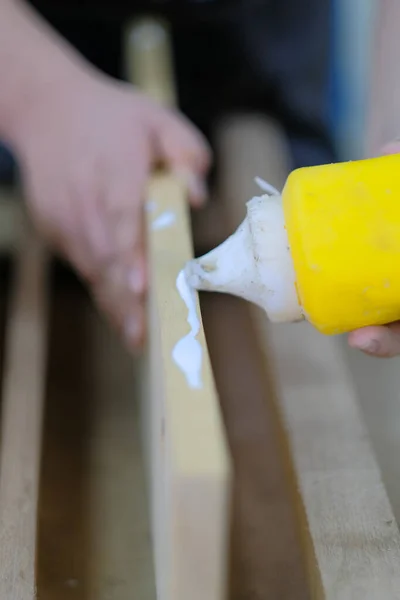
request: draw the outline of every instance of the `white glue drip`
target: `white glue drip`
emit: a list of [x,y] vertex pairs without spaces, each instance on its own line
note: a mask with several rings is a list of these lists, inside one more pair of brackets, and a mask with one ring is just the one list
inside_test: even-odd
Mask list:
[[278,190],[266,181],[259,177],[255,177],[255,181],[262,191],[263,191],[270,195],[275,195],[279,196],[280,194]]
[[175,223],[176,218],[175,214],[171,211],[165,211],[154,220],[152,224],[152,229],[154,230],[158,230],[167,228],[171,226]]
[[178,341],[173,350],[172,355],[174,361],[184,374],[188,383],[189,387],[196,389],[202,388],[202,348],[200,343],[196,338],[200,330],[200,321],[197,313],[195,292],[188,283],[183,269],[179,274],[176,281],[176,286],[179,294],[188,309],[188,315],[187,320],[191,329],[189,333]]

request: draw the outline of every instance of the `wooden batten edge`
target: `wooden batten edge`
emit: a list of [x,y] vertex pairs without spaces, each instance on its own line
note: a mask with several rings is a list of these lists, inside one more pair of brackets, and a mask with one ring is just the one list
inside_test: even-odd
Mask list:
[[[218,600],[225,598],[226,572],[224,561],[228,554],[229,535],[227,531],[230,520],[229,501],[230,463],[216,391],[202,325],[198,299],[196,294],[196,309],[200,324],[196,337],[202,351],[201,388],[193,390],[171,355],[176,343],[190,332],[187,308],[177,289],[176,282],[179,272],[193,255],[188,208],[186,200],[186,188],[181,180],[169,173],[158,172],[151,177],[146,208],[148,251],[150,270],[149,319],[149,355],[146,366],[149,374],[147,402],[142,402],[143,431],[148,463],[158,597],[163,600],[184,598]],[[126,38],[126,66],[128,79],[163,105],[176,106],[176,94],[173,75],[172,56],[167,29],[158,20],[146,19],[129,26]],[[200,585],[195,585],[195,571],[184,566],[198,559],[195,549],[200,549],[202,558],[210,569]],[[200,504],[203,493],[196,496],[182,492],[199,484],[204,493],[207,487],[216,496],[207,511]],[[190,515],[187,528],[180,525],[182,514]],[[199,508],[194,521],[192,512]],[[149,38],[140,37],[144,30]]]
[[6,333],[6,345],[3,388],[2,425],[0,467],[0,596],[12,600],[32,600],[36,595],[35,558],[40,466],[42,420],[44,396],[47,324],[47,297],[46,284],[47,254],[40,241],[27,225],[22,232],[17,254],[16,267],[17,271],[12,290]]
[[[151,294],[155,299],[153,307],[158,324],[158,335],[152,338],[151,343],[160,343],[159,351],[163,370],[155,375],[163,379],[162,393],[165,413],[164,450],[165,469],[169,471],[170,483],[166,482],[167,494],[174,485],[174,491],[169,506],[171,523],[168,524],[172,537],[180,541],[175,554],[181,556],[181,563],[175,567],[180,572],[178,597],[184,597],[188,590],[193,572],[194,548],[212,567],[213,575],[203,581],[201,591],[207,590],[209,598],[224,598],[224,593],[226,566],[224,562],[228,554],[229,540],[231,467],[221,414],[206,343],[202,326],[197,338],[201,345],[203,355],[202,374],[203,386],[199,389],[191,389],[183,374],[173,360],[172,353],[177,342],[188,333],[187,310],[176,288],[176,278],[181,268],[192,256],[192,246],[188,218],[188,210],[182,183],[168,174],[159,174],[152,177],[149,187],[149,198],[156,208],[147,215],[149,250],[151,270]],[[160,230],[153,230],[153,224],[165,213],[175,216],[173,224]],[[187,528],[182,528],[177,525],[186,513],[188,517]],[[197,489],[197,497],[187,491],[191,488]],[[210,495],[210,509],[204,510]],[[197,314],[201,317],[197,298]],[[193,527],[197,531],[193,539]],[[187,560],[188,568],[183,568]]]
[[[312,598],[318,600],[353,597],[357,590],[363,590],[363,599],[376,600],[381,597],[396,598],[400,583],[400,534],[353,387],[350,376],[340,354],[338,340],[322,337],[307,324],[299,326],[297,334],[289,329],[297,326],[272,326],[266,322],[264,315],[254,308],[253,313],[260,342],[268,363],[271,376],[272,400],[281,423],[282,441],[297,510]],[[290,374],[293,354],[287,343],[292,336],[300,343],[300,328],[304,336],[304,347],[314,346],[316,368],[325,369],[325,382],[312,381],[293,387]],[[334,440],[331,432],[338,432]],[[308,401],[312,395],[316,400]],[[316,410],[309,410],[313,404]]]
[[169,38],[169,27],[167,21],[158,17],[144,17],[131,21],[125,29],[125,47],[127,51],[125,57],[125,70],[128,81],[134,82],[155,101],[163,105],[173,107],[177,105],[177,100],[172,62],[172,51]]
[[302,561],[308,580],[310,599],[315,600],[324,600],[328,597],[325,594],[317,557],[311,532],[298,475],[294,453],[289,434],[282,411],[281,400],[276,380],[274,359],[270,336],[266,335],[266,330],[268,326],[265,321],[266,317],[259,309],[249,305],[248,310],[250,318],[254,325],[253,332],[259,350],[264,359],[264,366],[268,387],[268,397],[266,401],[271,409],[274,416],[275,426],[278,433],[278,440],[287,481],[297,522],[297,533],[302,549]]
[[[222,420],[220,416],[219,404],[203,328],[202,325],[197,338],[201,345],[203,357],[202,366],[202,376],[203,384],[201,389],[190,389],[184,375],[173,361],[172,354],[175,344],[188,333],[187,310],[177,291],[175,280],[184,264],[193,257],[187,203],[184,197],[184,187],[173,177],[163,174],[152,177],[149,188],[149,197],[156,206],[155,212],[148,216],[148,230],[150,262],[153,267],[152,276],[152,284],[156,297],[160,299],[160,291],[165,295],[168,291],[168,302],[160,302],[158,307],[161,344],[164,363],[169,366],[164,370],[166,397],[175,403],[179,397],[183,398],[180,408],[171,405],[172,413],[171,433],[174,439],[176,467],[191,474],[194,465],[187,466],[187,450],[189,441],[204,446],[203,434],[207,434],[209,447],[196,457],[196,466],[199,473],[220,475],[225,473],[229,462],[227,456]],[[202,413],[211,419],[204,423],[197,439],[195,430],[192,436],[186,437],[188,428],[199,429],[199,422],[186,422],[182,416],[186,413],[189,418],[193,412],[201,418]],[[174,216],[174,224],[164,230],[154,231],[151,226],[159,217],[167,212]],[[201,322],[201,315],[198,296],[196,293],[197,313]],[[174,328],[169,324],[174,317]],[[182,439],[181,428],[186,435]]]

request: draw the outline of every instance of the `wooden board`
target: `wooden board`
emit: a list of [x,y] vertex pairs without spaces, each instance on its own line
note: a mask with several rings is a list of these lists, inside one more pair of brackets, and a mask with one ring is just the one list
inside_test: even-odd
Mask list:
[[[226,592],[230,513],[230,465],[219,404],[202,327],[197,336],[203,357],[201,373],[202,387],[192,388],[172,358],[172,352],[178,341],[189,333],[188,311],[176,288],[177,275],[193,254],[186,191],[181,182],[167,173],[158,173],[152,177],[149,187],[149,199],[153,210],[147,211],[148,251],[150,274],[147,373],[142,390],[144,443],[146,450],[158,598],[162,600],[223,600]],[[143,21],[131,27],[127,33],[127,65],[130,79],[161,102],[170,105],[176,102],[167,29],[155,21]],[[155,220],[166,215],[170,217],[169,226],[154,229]],[[196,296],[196,312],[201,316]]]
[[46,254],[40,242],[32,231],[28,230],[23,234],[16,260],[16,271],[7,321],[4,378],[2,387],[3,399],[0,465],[0,597],[9,600],[33,600],[36,596],[35,559],[42,419],[45,378],[47,313],[46,274]]
[[400,598],[400,535],[355,393],[353,383],[337,339],[323,337],[306,325],[295,327],[263,327],[270,344],[269,357],[273,364],[278,402],[282,411],[296,478],[303,506],[302,524],[306,543],[309,547],[309,569],[315,598],[361,598],[371,600]]
[[228,438],[233,458],[235,475],[233,503],[230,582],[230,600],[309,600],[308,585],[302,558],[301,544],[296,526],[296,516],[285,471],[285,462],[282,454],[279,423],[270,402],[266,402],[272,392],[265,367],[265,360],[260,350],[254,325],[246,303],[234,297],[204,293],[201,298],[203,320],[214,373],[224,413]]
[[52,298],[49,325],[49,353],[45,418],[44,422],[37,551],[38,600],[156,600],[148,511],[141,449],[137,406],[134,400],[134,387],[132,359],[77,280],[65,271],[57,268],[52,277]]
[[[287,451],[289,472],[292,478],[294,498],[298,508],[299,524],[303,535],[305,560],[308,568],[312,598],[339,600],[375,600],[400,598],[400,535],[371,445],[350,374],[340,348],[340,340],[321,336],[308,325],[269,326],[263,312],[249,306],[271,379],[271,388],[275,393],[276,407],[281,418],[283,444]],[[282,144],[275,127],[267,123],[255,125],[254,119],[238,118],[223,124],[218,133],[218,150],[225,159],[220,192],[224,197],[225,206],[234,227],[243,219],[244,202],[248,199],[253,176],[257,174],[281,188],[283,174],[269,170],[274,155]],[[264,160],[270,153],[271,161]]]
[[[270,398],[271,388],[264,357],[258,343],[256,328],[249,310],[249,304],[236,298],[217,294],[203,293],[201,297],[204,325],[213,368],[224,413],[228,437],[234,462],[235,476],[231,554],[231,580],[230,599],[245,600],[277,598],[281,600],[308,600],[309,596],[294,508],[286,475],[286,467],[281,447],[279,422]],[[233,231],[235,219],[243,216],[245,201],[259,190],[253,181],[254,171],[250,179],[244,181],[238,173],[230,172],[231,156],[224,154],[223,135],[218,129],[228,130],[241,124],[238,133],[252,139],[251,147],[246,143],[238,163],[247,160],[250,167],[258,162],[270,166],[274,174],[273,180],[277,186],[284,179],[288,161],[288,151],[278,127],[261,115],[226,116],[216,132],[216,159],[220,167],[216,184],[215,202],[219,207],[225,238]],[[199,240],[195,234],[196,250],[204,249],[202,234]],[[261,130],[264,134],[259,138],[252,133]],[[234,203],[235,215],[228,208]],[[241,200],[235,190],[242,189]]]

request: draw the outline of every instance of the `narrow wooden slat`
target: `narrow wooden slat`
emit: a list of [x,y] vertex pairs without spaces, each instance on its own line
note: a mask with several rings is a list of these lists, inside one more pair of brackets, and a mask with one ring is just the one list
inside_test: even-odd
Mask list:
[[[173,359],[174,346],[190,332],[187,306],[177,290],[177,277],[184,265],[193,255],[185,188],[179,180],[167,173],[154,174],[150,182],[147,218],[150,277],[147,368],[142,397],[144,443],[146,450],[158,600],[222,600],[226,593],[230,511],[230,465],[220,411],[202,326],[196,336],[202,356],[201,387],[192,387]],[[141,88],[162,103],[172,105],[175,101],[172,64],[167,29],[160,23],[151,20],[137,23],[128,29],[126,50],[130,78]],[[197,316],[201,320],[197,294],[195,300]]]
[[[400,535],[372,448],[351,377],[338,339],[321,336],[309,325],[270,325],[261,311],[248,305],[272,381],[271,391],[275,391],[276,406],[282,421],[284,441],[290,463],[289,470],[293,478],[294,500],[297,505],[304,546],[304,557],[308,568],[312,598],[320,600],[394,600],[400,598]],[[254,119],[238,118],[225,123],[218,132],[218,150],[223,158],[220,192],[233,229],[245,214],[244,203],[256,191],[251,179],[257,174],[279,188],[285,179],[284,165],[275,165],[276,156],[284,144],[274,127],[259,122],[256,127]]]
[[223,409],[235,470],[235,482],[233,498],[230,598],[248,600],[254,599],[310,600],[305,570],[301,560],[302,550],[296,524],[296,515],[291,498],[290,485],[285,475],[285,462],[281,452],[280,428],[273,409],[267,401],[271,392],[264,358],[260,350],[248,306],[236,298],[213,294],[204,294],[201,301],[205,329],[215,376]]
[[177,103],[174,75],[172,51],[170,44],[168,27],[165,22],[150,18],[145,18],[131,24],[126,31],[126,71],[127,79],[137,85],[147,94],[160,104],[167,106],[174,107]]
[[9,600],[32,600],[36,597],[35,582],[35,562],[38,491],[45,370],[47,306],[45,283],[46,271],[46,255],[41,243],[31,231],[26,231],[16,258],[16,273],[12,288],[12,294],[7,323],[3,396],[2,429],[0,463],[0,597]]
[[[235,484],[232,551],[232,598],[252,599],[309,600],[308,585],[302,560],[302,549],[296,525],[296,512],[292,502],[290,485],[285,476],[285,461],[280,452],[280,429],[270,397],[271,387],[262,350],[259,346],[258,332],[252,320],[251,305],[233,298],[207,293],[202,299],[202,308],[213,367],[224,410],[235,466]],[[216,183],[217,198],[227,237],[243,217],[246,201],[259,191],[253,179],[255,175],[264,173],[266,166],[273,174],[271,183],[277,186],[282,185],[288,165],[288,151],[281,130],[262,114],[226,115],[213,134],[216,142],[215,152],[219,167]],[[262,165],[262,172],[253,171],[253,165]],[[225,148],[233,140],[233,154]],[[243,164],[248,166],[243,178]]]
[[264,321],[264,329],[270,344],[269,358],[273,362],[277,395],[287,431],[294,469],[302,504],[302,525],[308,552],[307,556],[314,597],[328,600],[360,598],[367,600],[394,599],[400,598],[400,535],[355,393],[352,378],[344,361],[339,340],[322,336],[306,325],[291,327],[269,327]]

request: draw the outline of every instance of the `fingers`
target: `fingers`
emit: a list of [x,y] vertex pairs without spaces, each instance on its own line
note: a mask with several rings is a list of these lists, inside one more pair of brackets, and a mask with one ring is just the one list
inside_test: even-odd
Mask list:
[[119,263],[112,263],[103,273],[101,278],[96,281],[92,286],[92,295],[100,311],[107,315],[111,323],[119,334],[125,341],[129,349],[134,350],[138,349],[143,343],[145,335],[145,311],[144,294],[139,294],[130,290],[127,284],[126,271]]
[[400,355],[400,321],[386,326],[375,326],[367,327],[351,332],[348,339],[350,347],[360,350],[369,355],[378,357],[387,358],[394,357]]
[[99,169],[88,169],[85,180],[80,177],[77,183],[74,197],[67,204],[71,207],[79,207],[79,214],[72,232],[74,237],[69,235],[65,241],[65,249],[68,258],[88,282],[97,305],[107,316],[120,335],[125,339],[130,349],[135,349],[142,344],[145,335],[144,324],[144,303],[147,284],[143,219],[143,195],[148,178],[149,160],[144,152],[138,152],[134,162],[127,164],[127,158],[111,168],[108,164],[108,172],[99,172]]
[[108,270],[100,280],[92,287],[92,294],[95,302],[102,313],[107,315],[111,323],[117,332],[125,342],[127,346],[130,350],[134,351],[141,347],[143,343],[145,335],[145,309],[143,297],[133,294],[130,296],[130,300],[127,304],[123,301],[125,296],[124,289],[125,276],[123,272],[116,265],[112,269]]
[[112,312],[117,325],[132,349],[143,342],[144,336],[144,299],[147,286],[144,233],[143,198],[148,177],[148,161],[138,157],[134,166],[119,167],[119,171],[111,178],[112,186],[108,191],[106,201],[103,206],[103,217],[109,226],[114,250],[112,260],[109,266],[102,275],[102,292],[110,306],[108,310]]
[[195,127],[183,117],[163,109],[157,113],[156,120],[154,124],[154,135],[155,153],[161,161],[165,162],[179,178],[183,179],[188,190],[189,200],[193,207],[200,207],[207,201],[206,175],[211,163],[211,151],[205,139]]

